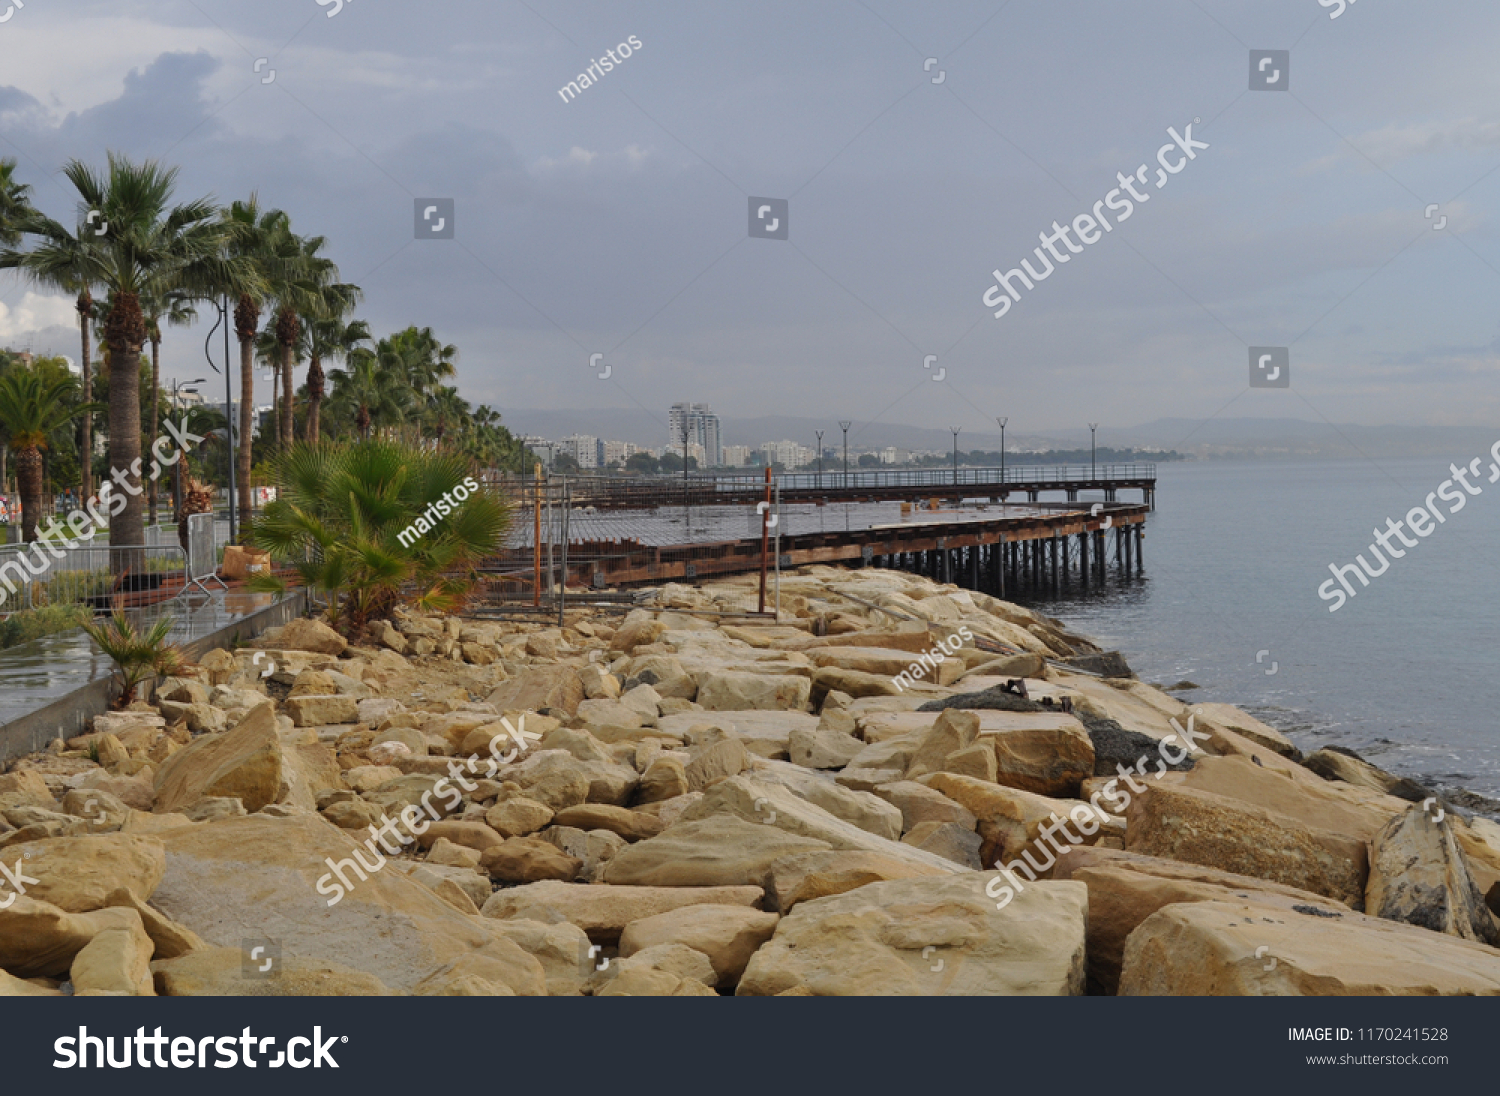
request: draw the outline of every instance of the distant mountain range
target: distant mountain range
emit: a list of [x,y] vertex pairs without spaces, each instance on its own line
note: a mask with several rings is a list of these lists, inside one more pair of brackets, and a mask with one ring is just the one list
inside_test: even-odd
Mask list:
[[[1198,458],[1344,458],[1366,456],[1457,456],[1486,450],[1500,435],[1500,429],[1332,424],[1288,418],[1223,418],[1208,420],[1165,418],[1130,427],[1101,426],[1098,443],[1112,447],[1172,450]],[[666,413],[656,416],[638,409],[609,408],[564,410],[512,409],[505,413],[505,424],[514,432],[554,439],[577,433],[659,448],[666,440]],[[843,437],[835,421],[789,416],[768,416],[755,418],[720,417],[724,444],[753,446],[786,439],[814,447],[817,429],[824,430],[823,445],[841,447]],[[893,422],[865,423],[855,421],[849,436],[851,453],[891,447],[945,452],[954,445],[951,432]],[[1090,438],[1086,428],[1033,433],[1011,429],[1005,433],[1008,451],[1087,448]],[[998,430],[960,433],[959,449],[999,450]]]

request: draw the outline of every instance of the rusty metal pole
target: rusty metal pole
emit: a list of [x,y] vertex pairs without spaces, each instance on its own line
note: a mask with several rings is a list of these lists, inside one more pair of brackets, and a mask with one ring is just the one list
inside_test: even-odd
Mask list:
[[759,612],[765,614],[766,607],[770,517],[772,501],[772,468],[768,465],[765,469],[765,509],[762,515],[762,542],[759,589]]
[[540,493],[541,473],[541,464],[538,460],[535,464],[533,485],[534,507],[534,607],[540,607],[541,577],[541,497]]

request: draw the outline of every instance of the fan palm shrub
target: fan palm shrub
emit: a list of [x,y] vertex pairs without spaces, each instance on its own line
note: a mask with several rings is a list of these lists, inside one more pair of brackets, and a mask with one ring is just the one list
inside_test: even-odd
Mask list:
[[[477,564],[502,549],[510,523],[510,508],[500,498],[482,489],[471,490],[471,464],[460,454],[378,437],[354,442],[295,445],[272,459],[272,475],[281,492],[249,529],[249,542],[270,552],[274,560],[290,566],[310,592],[326,602],[330,621],[349,635],[356,635],[371,621],[385,617],[403,601],[430,611],[453,611],[464,602],[477,580]],[[252,577],[251,588],[281,592],[287,584],[272,573]],[[433,506],[446,498],[451,511],[438,517]],[[427,532],[412,536],[420,518]]]
[[116,701],[116,707],[123,708],[132,703],[140,685],[157,676],[169,676],[180,672],[188,663],[180,647],[167,641],[174,619],[165,615],[144,631],[123,612],[116,609],[108,619],[95,623],[86,624],[82,627],[103,653],[113,661],[122,686],[122,693]]

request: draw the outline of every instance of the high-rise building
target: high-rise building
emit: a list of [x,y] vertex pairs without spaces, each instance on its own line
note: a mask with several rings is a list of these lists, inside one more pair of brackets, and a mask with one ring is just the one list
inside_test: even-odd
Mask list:
[[723,462],[725,466],[737,468],[745,466],[749,462],[750,456],[753,451],[750,446],[722,446]]
[[559,451],[566,453],[574,458],[581,469],[590,469],[599,467],[599,442],[596,437],[576,434],[563,439],[559,444]]
[[672,405],[669,414],[669,446],[676,445],[680,454],[685,434],[689,445],[696,443],[702,448],[709,466],[720,466],[723,462],[723,453],[720,435],[720,421],[707,404],[682,402]]

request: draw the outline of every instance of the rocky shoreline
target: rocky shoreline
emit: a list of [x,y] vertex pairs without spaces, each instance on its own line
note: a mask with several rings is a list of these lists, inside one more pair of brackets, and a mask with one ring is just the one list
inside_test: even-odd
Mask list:
[[1027,609],[898,571],[815,568],[783,575],[781,624],[735,618],[747,579],[649,590],[628,613],[570,610],[562,626],[398,614],[355,646],[319,621],[297,620],[244,649],[216,651],[127,710],[97,717],[90,732],[8,765],[0,783],[0,995],[1300,995],[1500,994],[1500,828],[1340,750],[1303,755],[1278,731],[1225,704],[1192,704],[1132,678],[1085,638]]

